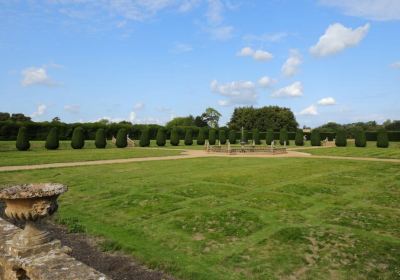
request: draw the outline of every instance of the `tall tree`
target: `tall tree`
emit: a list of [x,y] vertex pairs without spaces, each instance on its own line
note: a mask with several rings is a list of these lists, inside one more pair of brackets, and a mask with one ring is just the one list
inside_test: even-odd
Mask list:
[[218,126],[219,120],[222,115],[215,109],[210,107],[205,110],[205,111],[202,115],[202,117],[203,121],[207,123],[211,128],[217,128]]

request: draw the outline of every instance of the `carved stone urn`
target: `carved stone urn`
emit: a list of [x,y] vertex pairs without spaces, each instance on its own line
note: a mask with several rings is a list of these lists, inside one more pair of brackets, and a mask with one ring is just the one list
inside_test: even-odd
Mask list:
[[58,208],[57,199],[59,195],[67,191],[67,187],[59,184],[44,183],[46,184],[28,184],[11,186],[0,191],[0,200],[4,200],[6,205],[5,212],[6,216],[18,222],[26,223],[24,229],[16,234],[13,239],[11,246],[18,251],[31,249],[37,247],[43,246],[45,244],[50,244],[51,239],[48,232],[40,229],[37,225],[38,221],[50,216],[56,212]]

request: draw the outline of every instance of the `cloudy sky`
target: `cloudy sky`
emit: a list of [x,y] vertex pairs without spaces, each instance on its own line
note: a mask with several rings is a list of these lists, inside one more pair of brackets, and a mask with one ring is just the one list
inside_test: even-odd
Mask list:
[[0,111],[25,113],[35,120],[49,120],[56,116],[67,122],[78,121],[94,121],[104,117],[114,121],[127,120],[137,123],[164,123],[176,116],[201,114],[206,107],[214,107],[223,114],[222,123],[228,121],[235,106],[256,106],[275,105],[291,107],[301,125],[315,126],[329,121],[346,122],[373,120],[400,119],[400,1],[394,0],[95,0],[0,0]]

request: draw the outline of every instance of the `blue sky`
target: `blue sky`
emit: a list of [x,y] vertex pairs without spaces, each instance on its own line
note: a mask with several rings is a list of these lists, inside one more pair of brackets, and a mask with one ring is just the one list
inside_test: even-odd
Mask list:
[[290,107],[301,125],[317,126],[328,121],[343,123],[372,120],[400,119],[400,0],[172,0],[0,0],[0,111],[25,113],[38,121],[51,119],[56,116],[67,122],[90,121],[107,118],[113,121],[127,120],[136,123],[165,123],[175,116],[199,115],[208,107],[214,107],[223,114],[221,125],[228,121],[235,106],[255,106],[276,105]]

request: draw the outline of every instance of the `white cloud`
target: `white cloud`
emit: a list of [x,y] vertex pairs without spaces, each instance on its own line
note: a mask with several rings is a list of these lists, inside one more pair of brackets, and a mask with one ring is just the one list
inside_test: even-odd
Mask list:
[[173,48],[172,51],[172,52],[177,54],[191,52],[193,49],[191,45],[183,43],[178,42],[176,43],[175,43]]
[[278,32],[280,33],[268,34],[255,35],[251,34],[245,35],[243,38],[244,41],[251,42],[267,42],[276,43],[281,41],[288,36],[288,34],[284,32]]
[[231,39],[233,36],[234,28],[231,26],[226,25],[228,26],[209,27],[206,29],[209,34],[210,34],[212,39],[220,41],[225,41]]
[[315,105],[311,105],[300,112],[299,115],[307,115],[311,116],[318,115],[317,107]]
[[245,56],[253,57],[254,60],[261,61],[267,61],[272,59],[273,57],[273,55],[267,51],[261,50],[255,50],[250,47],[244,47],[236,54],[239,56]]
[[179,9],[180,12],[187,12],[192,10],[199,5],[201,1],[199,0],[185,0],[180,4]]
[[136,117],[137,117],[136,113],[132,111],[133,112],[130,112],[129,116],[129,120],[132,124],[133,123],[136,121]]
[[390,20],[400,20],[400,1],[396,0],[320,0],[320,3],[328,6],[337,7],[341,9],[346,15],[361,17],[373,20],[379,20],[383,21]]
[[336,105],[336,102],[334,98],[330,97],[325,97],[327,98],[322,98],[322,99],[318,101],[318,104],[323,106]]
[[222,4],[221,0],[208,0],[208,9],[206,15],[207,19],[210,24],[217,24],[221,23],[223,19],[222,14],[224,7],[223,2]]
[[252,105],[256,103],[258,98],[258,94],[256,90],[256,86],[253,82],[249,81],[234,81],[229,83],[221,84],[217,82],[219,81],[213,80],[210,85],[212,92],[216,93],[226,98],[217,102],[220,106],[243,105]]
[[21,74],[22,74],[22,78],[21,82],[22,86],[26,87],[35,85],[54,86],[58,84],[52,80],[48,75],[46,69],[43,67],[30,67],[25,69],[24,69]]
[[35,112],[33,113],[32,113],[31,117],[34,118],[40,116],[41,116],[46,113],[47,109],[47,106],[44,104],[39,104]]
[[273,79],[267,76],[264,76],[260,78],[258,82],[259,86],[263,88],[267,88],[272,86],[272,85],[276,83],[276,80]]
[[391,67],[395,68],[396,69],[400,69],[400,61],[399,61],[397,62],[396,62],[392,64],[391,63]]
[[65,105],[64,108],[64,110],[72,114],[78,114],[80,111],[80,106],[78,105]]
[[286,61],[282,67],[282,71],[284,75],[289,77],[295,75],[297,72],[299,67],[302,63],[302,59],[301,55],[299,51],[295,49],[291,50],[290,49],[290,54],[288,59]]
[[145,105],[143,102],[140,102],[136,103],[133,107],[134,110],[140,110],[144,109]]
[[367,23],[363,26],[359,27],[355,29],[348,28],[339,23],[336,23],[331,25],[326,29],[325,34],[320,37],[318,43],[310,48],[311,54],[321,57],[331,55],[339,52],[344,50],[344,49],[358,45],[367,34],[371,25]]
[[271,97],[299,97],[303,95],[303,86],[301,82],[297,81],[292,84],[285,87],[279,89],[272,93]]

